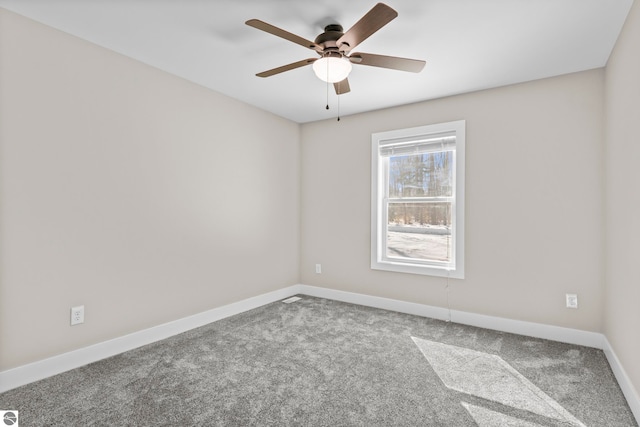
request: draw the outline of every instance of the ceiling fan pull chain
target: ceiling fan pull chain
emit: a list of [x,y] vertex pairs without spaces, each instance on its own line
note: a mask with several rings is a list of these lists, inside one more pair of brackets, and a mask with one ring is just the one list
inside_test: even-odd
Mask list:
[[[329,82],[327,79],[326,86],[326,100],[327,98],[326,110],[329,110]],[[327,60],[327,74],[328,76],[329,68],[329,63]]]
[[326,88],[326,106],[326,110],[329,110],[329,84],[327,81]]
[[[340,95],[337,95],[337,120],[339,123],[340,119]],[[339,90],[341,93],[341,87],[342,82],[339,82],[338,85]]]

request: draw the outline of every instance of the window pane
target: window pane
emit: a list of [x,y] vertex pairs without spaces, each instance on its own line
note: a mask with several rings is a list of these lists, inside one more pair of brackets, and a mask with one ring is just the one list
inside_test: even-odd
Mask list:
[[393,198],[400,197],[448,197],[452,195],[453,175],[453,151],[448,151],[389,157],[389,197]]
[[448,202],[440,202],[436,203],[389,203],[388,208],[387,241],[387,257],[394,258],[409,258],[427,261],[442,261],[447,262],[451,261],[451,220],[452,204]]

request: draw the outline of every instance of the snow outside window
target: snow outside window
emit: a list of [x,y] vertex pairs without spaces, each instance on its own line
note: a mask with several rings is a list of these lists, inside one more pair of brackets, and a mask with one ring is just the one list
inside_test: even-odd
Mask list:
[[372,219],[371,268],[375,269],[458,278],[464,278],[464,178],[465,120],[372,134]]

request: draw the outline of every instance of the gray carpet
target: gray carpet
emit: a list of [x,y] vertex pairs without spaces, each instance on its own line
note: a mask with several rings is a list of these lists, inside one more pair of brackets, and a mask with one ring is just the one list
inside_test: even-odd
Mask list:
[[19,410],[20,426],[161,426],[168,425],[191,426],[249,426],[254,425],[357,426],[637,426],[601,350],[536,339],[322,299],[304,296],[292,304],[277,302],[96,363],[0,394],[0,409]]

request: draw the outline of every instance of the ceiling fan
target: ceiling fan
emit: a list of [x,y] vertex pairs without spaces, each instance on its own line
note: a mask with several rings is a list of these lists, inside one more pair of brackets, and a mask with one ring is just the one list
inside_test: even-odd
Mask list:
[[312,64],[315,74],[322,80],[328,83],[333,83],[336,93],[340,95],[350,91],[348,76],[354,64],[386,68],[417,73],[423,69],[426,61],[358,52],[350,53],[355,47],[399,15],[394,9],[382,3],[378,3],[355,24],[347,31],[343,33],[343,27],[338,24],[327,25],[324,30],[313,42],[257,19],[246,20],[247,25],[280,37],[302,46],[316,51],[320,58],[311,58],[305,59],[256,74],[259,77],[267,77]]

